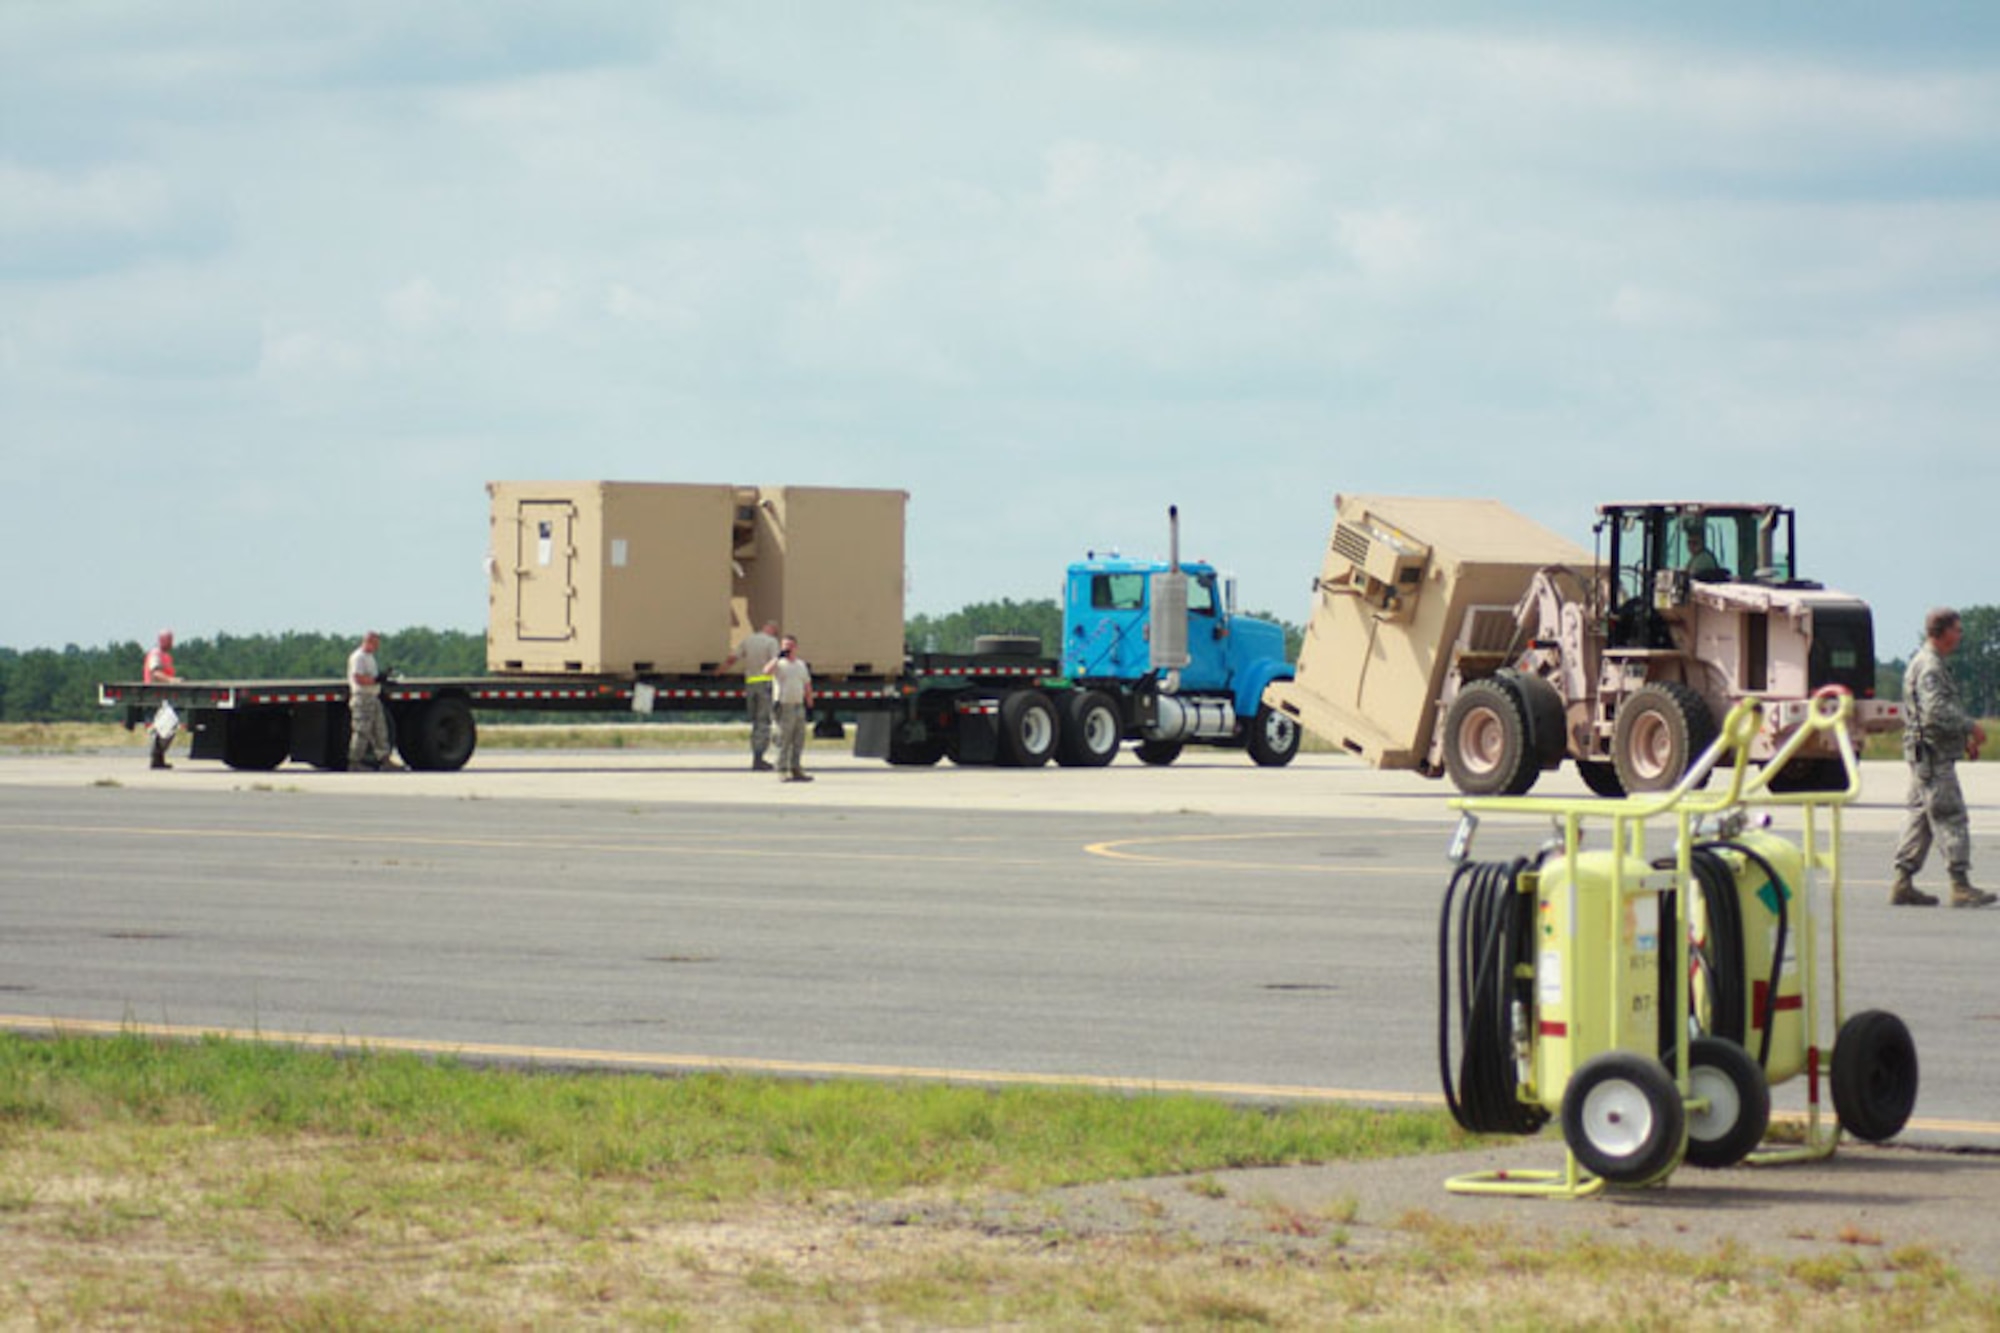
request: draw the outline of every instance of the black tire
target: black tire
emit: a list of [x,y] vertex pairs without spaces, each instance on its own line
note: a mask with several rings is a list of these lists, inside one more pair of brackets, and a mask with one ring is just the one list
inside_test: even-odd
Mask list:
[[1038,636],[1014,634],[990,634],[975,636],[972,647],[974,654],[979,655],[1037,658],[1043,655],[1042,641]]
[[291,720],[289,711],[277,709],[240,712],[229,716],[223,746],[223,761],[229,768],[246,771],[271,771],[281,766],[289,756],[291,747]]
[[406,764],[413,770],[432,771],[456,771],[463,768],[476,748],[477,729],[470,703],[460,695],[447,695],[432,699],[401,715],[402,724],[396,728],[396,745]]
[[1781,769],[1769,774],[1769,788],[1775,792],[1828,792],[1845,790],[1847,786],[1847,773],[1844,763],[1838,758],[1794,758]]
[[1657,1061],[1622,1050],[1594,1056],[1573,1073],[1562,1098],[1561,1121],[1565,1142],[1583,1169],[1611,1184],[1636,1187],[1652,1183],[1669,1173],[1680,1159],[1686,1136],[1685,1107],[1675,1083]]
[[1613,762],[1621,785],[1630,794],[1668,790],[1678,783],[1692,764],[1717,739],[1717,724],[1706,702],[1692,688],[1677,682],[1651,682],[1634,692],[1618,709],[1612,743]]
[[1528,791],[1539,771],[1530,746],[1528,712],[1519,692],[1507,681],[1491,678],[1470,682],[1461,691],[1447,713],[1442,752],[1447,773],[1459,791],[1472,796],[1515,795]]
[[1537,766],[1542,769],[1555,767],[1568,751],[1566,714],[1562,698],[1553,686],[1544,678],[1509,669],[1497,673],[1497,677],[1510,684],[1524,704],[1529,726],[1530,742]]
[[1585,786],[1594,794],[1602,797],[1619,798],[1626,794],[1625,789],[1619,778],[1614,764],[1608,761],[1578,760],[1576,766],[1579,775]]
[[1872,1009],[1849,1017],[1839,1030],[1832,1057],[1831,1088],[1837,1119],[1844,1130],[1868,1142],[1884,1142],[1902,1131],[1914,1109],[1919,1086],[1919,1068],[1916,1048],[1906,1025],[1892,1013]]
[[1260,704],[1250,726],[1247,739],[1247,749],[1254,762],[1260,766],[1281,767],[1288,765],[1297,754],[1301,743],[1299,724],[1287,714],[1266,704]]
[[1102,691],[1085,690],[1076,692],[1067,700],[1065,719],[1056,753],[1057,762],[1065,766],[1096,767],[1110,764],[1116,757],[1122,741],[1122,722],[1116,702]]
[[1172,764],[1180,755],[1185,743],[1177,741],[1142,740],[1134,748],[1135,754],[1143,763],[1154,766],[1163,766]]
[[1034,690],[1015,690],[1002,697],[1000,708],[997,760],[1001,765],[1015,767],[1038,767],[1047,763],[1056,751],[1061,735],[1061,724],[1053,703],[1046,695]]
[[930,729],[922,740],[905,740],[899,732],[892,734],[886,758],[889,764],[899,766],[934,766],[943,758],[947,749],[945,737],[934,729]]
[[[1707,1101],[1706,1109],[1687,1112],[1686,1161],[1697,1167],[1713,1169],[1737,1165],[1762,1142],[1770,1124],[1770,1097],[1768,1081],[1755,1059],[1737,1043],[1707,1035],[1695,1037],[1689,1046],[1689,1098]],[[1671,1078],[1676,1054],[1670,1050],[1661,1060]]]

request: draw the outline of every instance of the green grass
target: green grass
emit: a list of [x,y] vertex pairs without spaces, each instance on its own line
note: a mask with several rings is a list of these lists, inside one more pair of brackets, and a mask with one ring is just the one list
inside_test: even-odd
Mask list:
[[[266,1044],[0,1036],[0,1326],[187,1328],[953,1328],[1675,1327],[1689,1322],[1882,1329],[1991,1326],[2000,1314],[1993,1288],[1966,1281],[1926,1250],[1865,1243],[1816,1259],[1778,1263],[1723,1245],[1699,1254],[1447,1224],[1416,1210],[1378,1219],[1351,1196],[1308,1209],[1278,1202],[1231,1168],[1431,1152],[1466,1143],[1442,1115],[1321,1106],[1258,1108],[1185,1097],[723,1076],[659,1077],[480,1068],[393,1054],[338,1055]],[[1233,1212],[1240,1235],[1215,1240],[1159,1226],[1106,1230],[1069,1211],[1057,1186],[1130,1181],[1172,1173],[1171,1193]]]

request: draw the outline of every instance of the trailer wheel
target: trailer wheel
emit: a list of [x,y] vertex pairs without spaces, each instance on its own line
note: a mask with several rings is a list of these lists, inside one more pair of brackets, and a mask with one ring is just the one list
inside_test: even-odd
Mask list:
[[[1769,1084],[1756,1060],[1736,1042],[1713,1036],[1697,1036],[1690,1044],[1688,1059],[1689,1095],[1707,1102],[1706,1108],[1688,1112],[1686,1160],[1695,1167],[1724,1168],[1738,1164],[1763,1141],[1770,1119]],[[1662,1064],[1671,1074],[1676,1056],[1671,1050],[1662,1056]]]
[[1135,747],[1135,754],[1145,764],[1156,766],[1170,765],[1178,758],[1183,749],[1183,743],[1179,741],[1141,740]]
[[1565,1142],[1583,1169],[1613,1185],[1638,1186],[1652,1183],[1671,1171],[1682,1153],[1686,1136],[1685,1107],[1676,1085],[1657,1061],[1629,1052],[1615,1051],[1594,1056],[1573,1073],[1562,1098],[1561,1119]]
[[1107,765],[1116,758],[1122,739],[1122,720],[1113,698],[1100,691],[1086,690],[1075,693],[1068,701],[1067,714],[1056,752],[1057,762],[1065,766],[1094,767]]
[[1298,723],[1287,714],[1266,704],[1260,704],[1248,733],[1247,748],[1253,761],[1260,766],[1281,767],[1289,764],[1298,752],[1301,738]]
[[1491,678],[1472,682],[1463,688],[1447,713],[1442,751],[1448,774],[1459,791],[1469,795],[1518,795],[1529,789],[1539,771],[1531,749],[1526,706],[1510,682]]
[[289,712],[282,709],[263,709],[232,714],[227,720],[222,755],[224,763],[232,769],[251,771],[271,771],[282,765],[289,756],[291,747],[291,721]]
[[1578,760],[1575,765],[1579,776],[1588,790],[1601,797],[1620,798],[1626,794],[1613,763],[1599,760]]
[[443,695],[403,713],[396,740],[398,750],[412,769],[424,771],[457,771],[465,765],[476,748],[477,738],[476,722],[469,702],[460,695]]
[[1661,791],[1672,788],[1719,734],[1712,714],[1703,698],[1688,686],[1677,682],[1650,682],[1633,693],[1617,710],[1612,749],[1618,778],[1628,794]]
[[891,736],[886,761],[893,766],[931,766],[937,764],[946,754],[946,739],[938,730],[928,730],[922,740],[906,740],[899,734]]
[[1015,690],[1001,699],[998,757],[1000,764],[1016,767],[1038,767],[1048,762],[1055,752],[1060,735],[1060,724],[1053,704],[1046,695],[1034,690]]
[[1868,1142],[1883,1142],[1899,1133],[1913,1111],[1920,1081],[1916,1048],[1906,1025],[1892,1013],[1872,1009],[1849,1017],[1839,1030],[1832,1056],[1831,1087],[1837,1119],[1843,1129]]

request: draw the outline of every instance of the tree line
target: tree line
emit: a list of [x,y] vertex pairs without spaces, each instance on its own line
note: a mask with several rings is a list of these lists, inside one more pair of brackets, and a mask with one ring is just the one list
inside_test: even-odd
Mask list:
[[[99,682],[137,679],[147,645],[129,639],[95,648],[27,649],[0,648],[0,722],[91,721],[107,717],[96,701]],[[353,635],[290,631],[278,634],[230,635],[180,640],[174,649],[178,671],[184,678],[285,680],[340,677],[355,643]],[[1040,638],[1046,656],[1059,654],[1062,615],[1055,599],[1003,600],[971,604],[945,615],[915,615],[906,620],[906,643],[916,652],[970,653],[975,639],[988,634],[1031,635]],[[471,677],[486,674],[484,633],[411,627],[385,635],[384,664],[410,676]],[[2000,606],[1974,606],[1963,610],[1964,640],[1950,662],[1970,710],[1979,716],[2000,716]],[[1900,700],[1905,658],[1878,662],[1878,697]],[[1258,612],[1285,628],[1288,656],[1296,660],[1302,640],[1302,627]]]

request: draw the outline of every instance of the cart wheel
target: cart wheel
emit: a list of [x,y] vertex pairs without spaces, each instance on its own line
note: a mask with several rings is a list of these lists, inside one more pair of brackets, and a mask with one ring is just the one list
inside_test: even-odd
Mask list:
[[1563,1134],[1570,1151],[1585,1170],[1613,1185],[1646,1186],[1668,1174],[1680,1159],[1686,1139],[1686,1111],[1676,1085],[1657,1061],[1617,1050],[1591,1058],[1573,1074],[1562,1098],[1561,1115]]
[[1904,1022],[1887,1011],[1872,1010],[1852,1015],[1839,1029],[1832,1057],[1831,1089],[1838,1122],[1844,1130],[1867,1142],[1882,1142],[1901,1132],[1914,1108],[1919,1084],[1917,1049]]
[[[1770,1088],[1761,1067],[1741,1046],[1727,1039],[1700,1035],[1690,1044],[1688,1073],[1690,1097],[1706,1100],[1707,1108],[1688,1112],[1686,1160],[1695,1167],[1722,1168],[1738,1164],[1763,1141],[1770,1119]],[[1670,1076],[1674,1068],[1674,1052],[1669,1052],[1661,1059]]]

